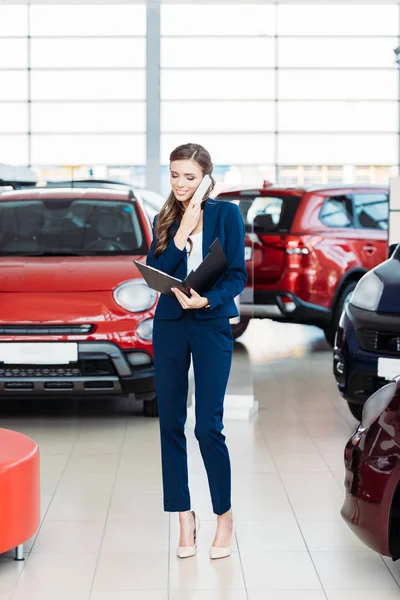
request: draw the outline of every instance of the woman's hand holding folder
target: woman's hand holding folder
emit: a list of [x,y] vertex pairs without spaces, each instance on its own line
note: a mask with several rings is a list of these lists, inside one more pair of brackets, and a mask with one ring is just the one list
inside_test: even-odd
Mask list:
[[[172,276],[150,265],[145,265],[136,260],[134,262],[144,278],[149,287],[171,297],[182,298],[182,294],[188,300],[192,300],[190,307],[195,308],[207,307],[208,302],[198,306],[200,302],[198,298],[202,298],[201,304],[208,298],[209,294],[215,284],[228,267],[228,262],[221,245],[219,238],[216,238],[210,246],[209,252],[200,265],[183,280]],[[176,293],[177,288],[181,295],[178,297]],[[198,294],[207,294],[207,296],[201,296]]]
[[189,298],[177,288],[171,288],[181,305],[185,309],[197,309],[206,307],[209,303],[207,298],[199,295],[196,291],[190,288],[191,297]]

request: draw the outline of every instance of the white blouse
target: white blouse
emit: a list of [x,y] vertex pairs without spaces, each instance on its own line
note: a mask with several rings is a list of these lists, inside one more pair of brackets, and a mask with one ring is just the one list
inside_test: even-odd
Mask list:
[[[202,256],[202,237],[203,239],[202,231],[198,232],[198,233],[190,235],[189,237],[192,241],[193,245],[190,255],[188,253],[187,268],[187,275],[193,270],[194,270],[199,266],[203,259]],[[188,242],[186,246],[187,254],[190,249]]]

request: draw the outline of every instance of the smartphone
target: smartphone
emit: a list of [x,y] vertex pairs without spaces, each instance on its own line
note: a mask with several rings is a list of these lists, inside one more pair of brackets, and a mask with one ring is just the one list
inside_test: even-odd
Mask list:
[[203,178],[201,182],[195,192],[191,200],[194,204],[201,204],[202,201],[204,196],[211,185],[212,181],[209,175],[206,174]]

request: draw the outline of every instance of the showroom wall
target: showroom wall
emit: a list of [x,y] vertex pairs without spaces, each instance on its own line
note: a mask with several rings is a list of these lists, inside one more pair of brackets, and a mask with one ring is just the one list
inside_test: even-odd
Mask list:
[[[265,178],[290,183],[355,181],[380,182],[398,172],[398,118],[399,85],[393,50],[400,44],[399,4],[289,4],[189,3],[175,4],[151,2],[151,7],[139,3],[35,4],[0,3],[0,162],[33,165],[42,177],[90,174],[127,178],[138,185],[146,184],[146,163],[161,163],[165,168],[152,170],[147,186],[165,191],[169,150],[188,139],[203,143],[212,153],[219,181],[228,184],[257,182]],[[146,114],[146,97],[150,96],[151,112]],[[157,36],[161,53],[154,52],[154,41]],[[146,78],[146,62],[153,76]]]

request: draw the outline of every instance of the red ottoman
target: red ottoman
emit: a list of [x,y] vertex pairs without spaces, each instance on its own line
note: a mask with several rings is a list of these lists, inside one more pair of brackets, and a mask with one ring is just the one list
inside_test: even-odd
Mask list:
[[15,560],[23,560],[23,544],[38,531],[40,521],[40,466],[39,449],[36,443],[28,437],[18,432],[0,428],[0,554],[15,548],[16,552]]

